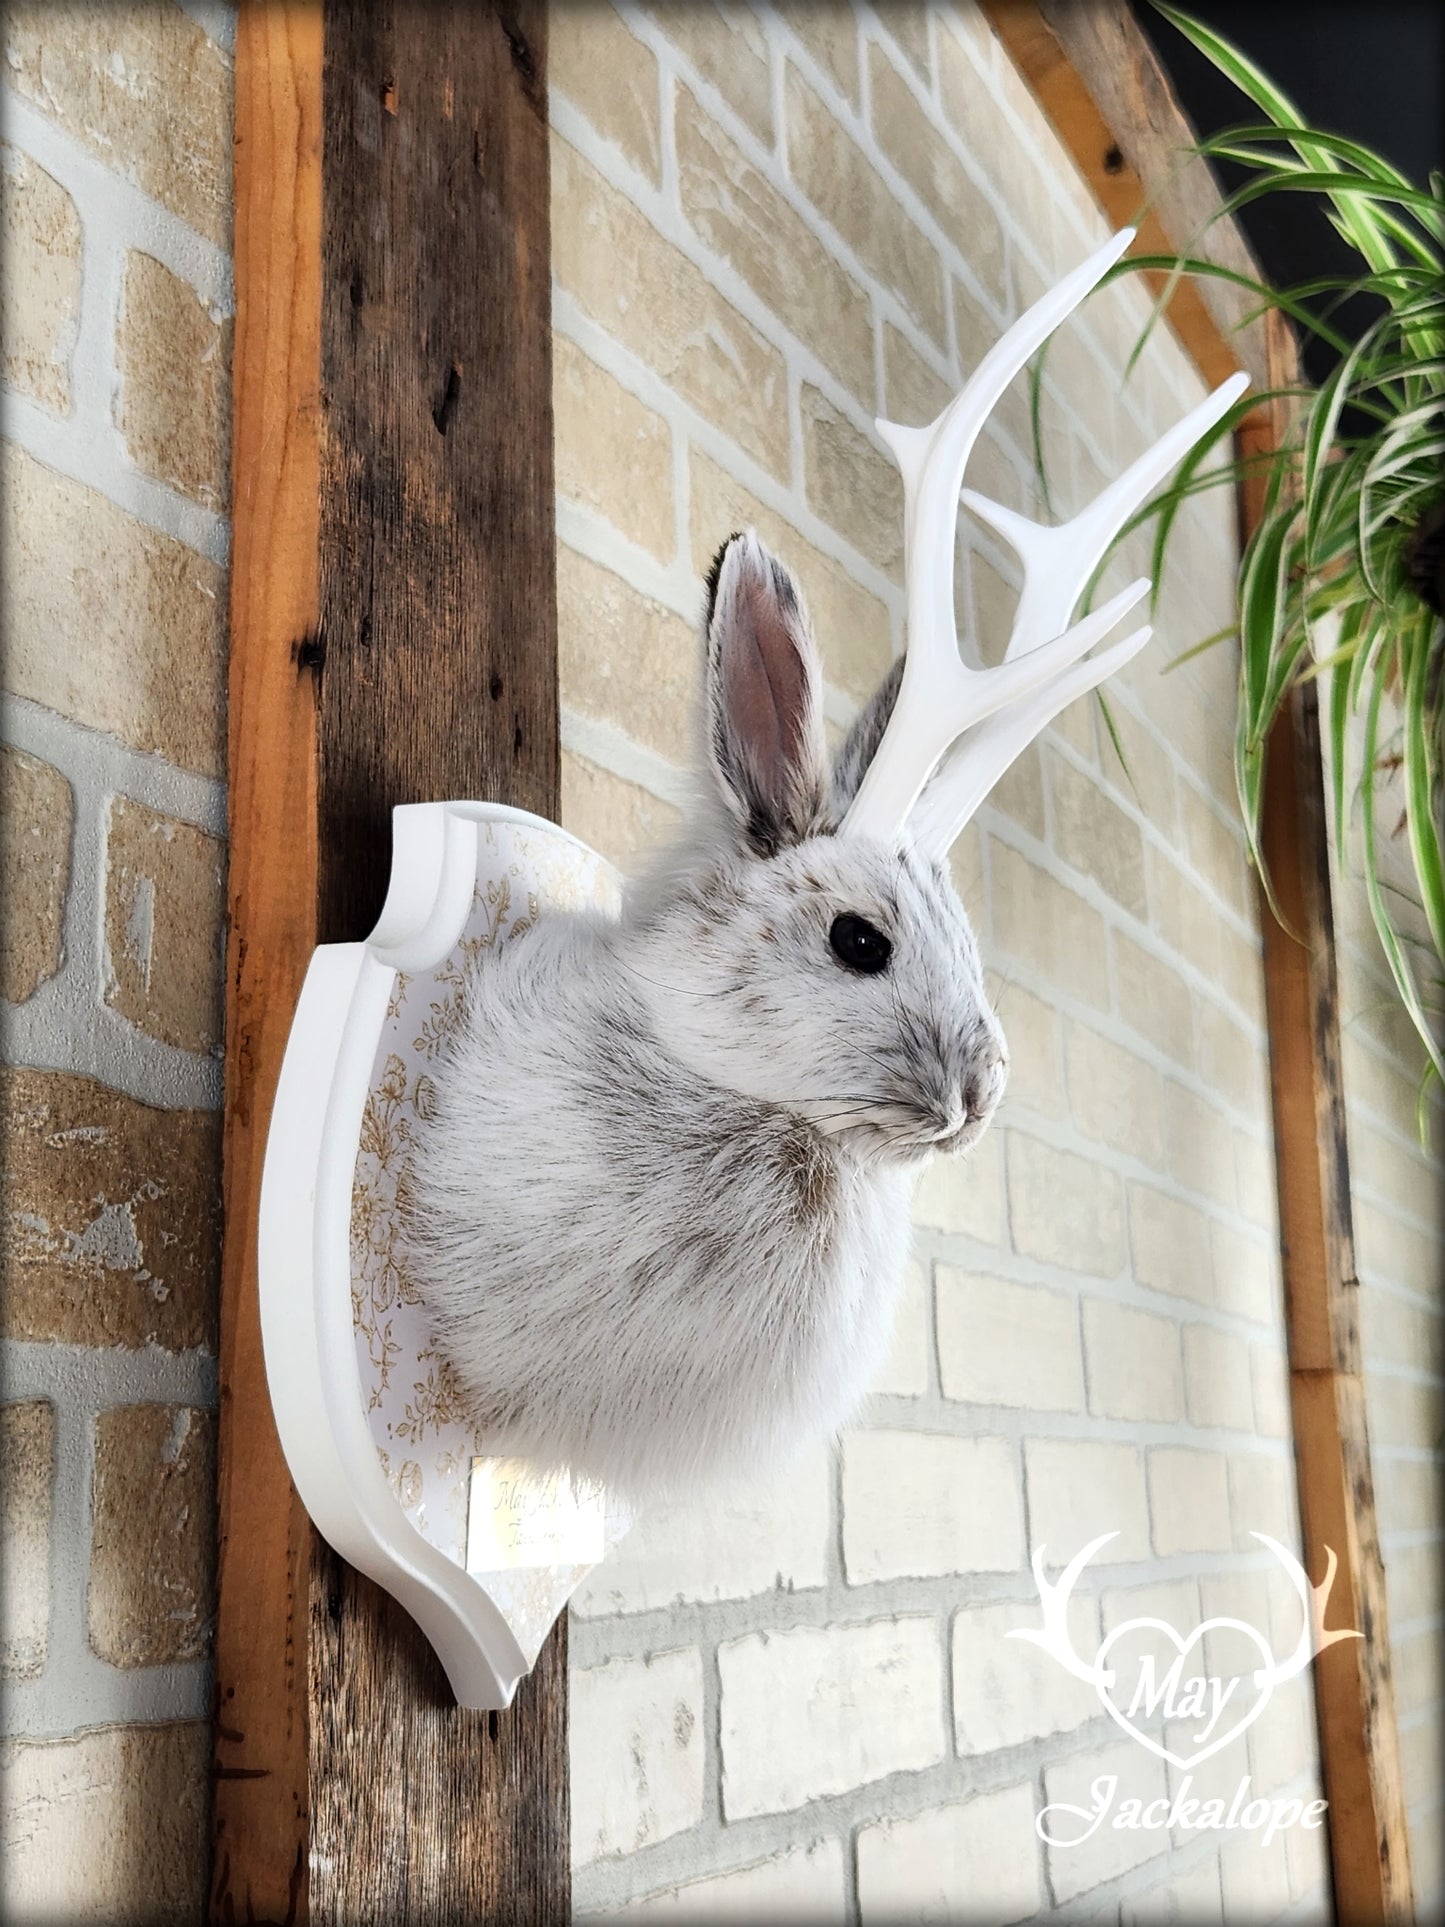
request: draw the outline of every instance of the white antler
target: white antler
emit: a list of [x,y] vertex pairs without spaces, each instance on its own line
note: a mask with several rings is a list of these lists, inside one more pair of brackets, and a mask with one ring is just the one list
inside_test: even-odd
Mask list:
[[1068,1605],[1073,1588],[1089,1560],[1105,1545],[1118,1536],[1116,1531],[1099,1537],[1078,1553],[1052,1586],[1045,1578],[1043,1561],[1045,1548],[1041,1545],[1035,1550],[1031,1563],[1043,1610],[1044,1622],[1042,1629],[1014,1629],[1004,1636],[1028,1641],[1043,1648],[1075,1677],[1097,1688],[1111,1686],[1114,1676],[1111,1670],[1096,1662],[1086,1663],[1074,1652],[1067,1622]]
[[1363,1638],[1363,1633],[1353,1629],[1325,1630],[1324,1619],[1337,1568],[1336,1556],[1332,1548],[1326,1547],[1327,1561],[1325,1577],[1319,1587],[1312,1587],[1305,1569],[1288,1549],[1268,1535],[1255,1530],[1251,1535],[1269,1548],[1283,1564],[1303,1605],[1303,1620],[1299,1640],[1290,1659],[1257,1672],[1256,1681],[1262,1687],[1273,1688],[1302,1672],[1321,1650],[1341,1640]]
[[1147,626],[1085,662],[1081,660],[1150,589],[1143,578],[1071,629],[1064,626],[1098,561],[1122,523],[1248,384],[1242,374],[1225,383],[1073,520],[1057,528],[1039,526],[969,491],[962,498],[1014,546],[1025,563],[1025,582],[1005,660],[992,670],[970,670],[960,658],[953,609],[952,563],[962,476],[978,433],[1007,384],[1129,246],[1134,230],[1121,231],[1028,310],[985,357],[958,396],[928,429],[907,428],[880,420],[876,425],[896,457],[904,480],[908,649],[894,712],[845,819],[841,833],[890,837],[900,832],[941,759],[948,759],[912,821],[918,840],[931,854],[943,855],[997,778],[1061,708],[1127,661],[1149,638]]

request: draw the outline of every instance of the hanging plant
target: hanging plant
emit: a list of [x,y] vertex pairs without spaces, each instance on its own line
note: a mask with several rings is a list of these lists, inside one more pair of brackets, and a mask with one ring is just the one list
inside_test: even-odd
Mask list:
[[[1398,992],[1425,1048],[1420,1114],[1431,1081],[1445,1078],[1440,1018],[1445,980],[1445,873],[1441,841],[1445,611],[1445,183],[1437,173],[1423,190],[1368,147],[1306,126],[1298,109],[1248,58],[1216,32],[1165,4],[1156,7],[1265,117],[1198,142],[1192,154],[1233,164],[1245,176],[1180,255],[1132,255],[1112,273],[1163,272],[1167,280],[1130,360],[1131,368],[1185,273],[1227,280],[1258,296],[1247,322],[1272,308],[1338,357],[1324,381],[1247,394],[1194,449],[1170,484],[1122,532],[1154,521],[1152,577],[1157,585],[1170,535],[1182,504],[1203,490],[1255,478],[1262,484],[1263,506],[1239,563],[1238,624],[1240,671],[1235,763],[1240,801],[1252,857],[1268,889],[1260,848],[1265,756],[1271,729],[1296,685],[1325,675],[1337,846],[1343,854],[1351,797],[1349,749],[1358,734],[1361,862],[1374,924]],[[1304,211],[1327,220],[1358,257],[1358,269],[1280,290],[1198,254],[1207,228],[1266,196],[1301,196]],[[1287,402],[1290,427],[1281,447],[1264,457],[1236,453],[1232,433],[1263,400]],[[1406,841],[1427,943],[1405,934],[1408,900],[1385,879],[1387,845]],[[1338,325],[1340,311],[1357,296],[1371,304],[1372,318],[1353,340]],[[1037,364],[1034,373],[1036,455],[1040,456]]]

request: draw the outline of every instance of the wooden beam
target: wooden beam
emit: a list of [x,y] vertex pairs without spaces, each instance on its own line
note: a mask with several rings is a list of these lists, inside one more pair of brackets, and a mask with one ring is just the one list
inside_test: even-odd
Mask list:
[[565,1618],[506,1715],[460,1713],[426,1643],[401,1609],[343,1565],[309,1530],[286,1478],[265,1392],[256,1308],[254,1225],[265,1130],[291,1012],[312,944],[364,936],[385,894],[393,804],[452,795],[486,796],[555,816],[559,803],[545,14],[541,3],[381,9],[350,0],[304,5],[244,0],[238,34],[236,466],[231,697],[232,927],[228,993],[227,1244],[223,1300],[220,1636],[213,1918],[360,1923],[563,1920],[569,1913]]
[[[1187,246],[1203,257],[1257,278],[1262,274],[1241,231],[1232,218],[1209,224],[1221,201],[1208,165],[1185,159],[1196,137],[1163,70],[1128,7],[1115,0],[982,0],[984,12],[1070,151],[1113,226],[1139,225],[1132,253],[1173,253]],[[1265,385],[1267,356],[1261,321],[1243,325],[1252,301],[1246,292],[1228,283],[1204,279],[1179,282],[1167,312],[1169,321],[1205,378],[1214,385],[1242,366],[1261,388]],[[1156,295],[1163,288],[1163,275],[1147,276]]]
[[221,1285],[218,1575],[212,1881],[213,1919],[291,1922],[305,1919],[309,1824],[306,1641],[311,1530],[287,1474],[266,1388],[256,1289],[256,1230],[262,1161],[274,1092],[290,1020],[316,937],[316,671],[320,348],[322,23],[318,5],[253,3],[240,10],[236,48],[233,519],[229,693],[229,911],[224,1136],[225,1231]]
[[[1381,1554],[1376,1519],[1358,1324],[1324,791],[1316,692],[1311,684],[1296,692],[1270,740],[1262,832],[1263,849],[1287,928],[1260,902],[1296,1468],[1305,1556],[1313,1579],[1322,1579],[1330,1547],[1340,1560],[1329,1623],[1365,1634],[1326,1649],[1313,1667],[1320,1754],[1329,1810],[1331,1860],[1337,1916],[1347,1922],[1408,1921],[1413,1907]],[[1179,155],[1195,138],[1165,73],[1121,0],[983,0],[984,9],[1113,221],[1130,221],[1147,192],[1156,202],[1140,231],[1141,251],[1175,252],[1194,240],[1219,202],[1206,169],[1179,170]],[[1298,380],[1297,344],[1277,313],[1239,329],[1244,293],[1211,281],[1175,297],[1168,316],[1201,373],[1212,382],[1245,365],[1263,395]],[[1264,399],[1240,431],[1241,453],[1266,455],[1283,444],[1288,427],[1283,403]],[[1242,236],[1231,219],[1210,226],[1209,257],[1259,274]],[[1255,477],[1242,491],[1241,516],[1246,536],[1260,511],[1263,481]]]
[[[1365,1637],[1332,1645],[1314,1663],[1314,1683],[1337,1915],[1348,1923],[1403,1922],[1413,1916],[1406,1819],[1395,1716],[1383,1562],[1377,1530],[1363,1373],[1330,888],[1328,829],[1316,686],[1298,687],[1269,738],[1261,848],[1284,922],[1260,899],[1296,1469],[1306,1563],[1318,1583],[1333,1549],[1339,1562],[1330,1611],[1330,1625],[1357,1628]],[[1240,435],[1243,453],[1268,452],[1289,433],[1284,407],[1278,401],[1255,413]],[[1271,315],[1267,338],[1280,382],[1293,370],[1294,345],[1282,321]],[[1258,522],[1265,483],[1257,475],[1242,490],[1241,515],[1245,536]]]

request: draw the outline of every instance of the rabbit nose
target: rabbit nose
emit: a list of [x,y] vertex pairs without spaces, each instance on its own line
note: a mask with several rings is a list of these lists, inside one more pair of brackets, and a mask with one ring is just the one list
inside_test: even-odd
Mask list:
[[963,1094],[967,1117],[971,1120],[986,1118],[992,1114],[1002,1094],[1007,1075],[1007,1056],[1000,1042],[991,1039],[973,1056],[965,1082]]

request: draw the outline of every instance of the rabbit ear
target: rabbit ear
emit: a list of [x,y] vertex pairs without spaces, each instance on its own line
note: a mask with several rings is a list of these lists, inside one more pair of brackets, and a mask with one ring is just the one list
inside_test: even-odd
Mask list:
[[755,852],[765,856],[822,828],[827,791],[826,758],[821,717],[820,666],[802,599],[788,572],[750,530],[729,538],[710,571],[706,630],[708,747],[713,773],[727,808]]
[[873,695],[858,714],[836,759],[832,780],[832,809],[839,821],[851,803],[872,760],[892,713],[901,681],[905,658],[900,657],[894,661]]

